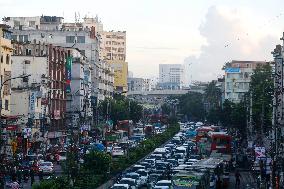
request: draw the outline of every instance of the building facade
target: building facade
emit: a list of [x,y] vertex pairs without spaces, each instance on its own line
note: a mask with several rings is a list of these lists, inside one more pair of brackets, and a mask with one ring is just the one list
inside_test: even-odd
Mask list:
[[[65,131],[66,133],[66,112],[67,88],[67,59],[72,56],[67,48],[56,46],[49,44],[43,44],[39,42],[33,41],[33,43],[27,44],[23,44],[15,43],[14,46],[12,70],[12,77],[17,77],[21,75],[30,75],[29,79],[15,80],[12,81],[13,100],[16,104],[13,104],[13,113],[17,115],[21,114],[29,120],[27,126],[37,129],[44,133],[48,130],[49,138],[56,138],[62,136]],[[21,104],[21,96],[26,97],[22,99],[28,100],[27,104],[29,104],[28,108],[22,108],[23,104]]]
[[11,57],[13,49],[12,47],[11,40],[11,33],[8,29],[8,25],[0,25],[0,60],[1,86],[5,81],[1,91],[1,101],[0,105],[2,106],[1,109],[1,115],[9,116],[10,115],[11,105],[11,90],[10,92],[11,86],[11,82],[6,82],[5,83],[6,80],[11,78],[11,63],[12,65]]
[[79,50],[75,49],[68,48],[68,51],[70,51],[70,58],[72,58],[71,76],[70,89],[67,94],[67,98],[66,111],[68,119],[67,124],[69,126],[74,126],[79,127],[82,125],[86,125],[90,126],[92,121],[92,117],[91,98],[91,66],[85,56],[81,54]]
[[123,93],[127,92],[127,84],[128,68],[128,64],[126,61],[126,32],[124,31],[101,31],[103,32],[99,32],[100,42],[100,52],[99,54],[100,60],[105,60],[114,70],[114,89],[116,92]]
[[158,86],[157,84],[158,89],[166,89],[175,90],[182,89],[184,80],[183,77],[184,72],[183,69],[183,65],[179,64],[160,64],[159,67],[159,81]]
[[139,78],[135,78],[131,77],[133,78],[128,78],[128,91],[150,91],[150,79]]
[[225,70],[225,88],[224,93],[225,91],[224,98],[236,103],[240,102],[243,98],[245,94],[249,91],[249,86],[251,79],[251,75],[252,75],[255,68],[262,65],[269,64],[269,62],[261,61],[239,61],[233,60],[233,61],[227,64]]
[[[47,44],[51,44],[64,47],[73,48],[79,49],[82,54],[86,56],[92,68],[91,78],[92,82],[92,92],[91,96],[95,96],[97,98],[99,91],[99,79],[98,79],[100,63],[99,58],[99,47],[98,40],[95,27],[97,24],[95,18],[92,26],[92,19],[85,19],[88,21],[86,24],[80,23],[63,23],[63,18],[59,17],[51,16],[42,16],[40,17],[32,17],[35,19],[31,21],[31,17],[7,17],[4,20],[4,22],[10,25],[13,32],[12,39],[16,41],[23,42],[29,42],[35,40]],[[30,27],[30,23],[39,19],[39,21],[35,21],[39,25],[34,27]],[[21,28],[15,26],[17,26],[20,21]]]

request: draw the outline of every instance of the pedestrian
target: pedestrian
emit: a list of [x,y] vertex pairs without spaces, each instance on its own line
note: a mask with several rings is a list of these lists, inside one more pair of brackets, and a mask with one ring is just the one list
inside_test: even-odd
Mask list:
[[237,170],[235,174],[235,178],[236,182],[235,186],[236,188],[240,188],[240,180],[242,176],[241,175],[239,171]]
[[20,187],[19,183],[17,181],[16,176],[13,176],[12,178],[11,189],[19,189]]
[[31,186],[32,186],[35,180],[34,175],[35,177],[33,168],[31,168],[30,172],[31,182]]

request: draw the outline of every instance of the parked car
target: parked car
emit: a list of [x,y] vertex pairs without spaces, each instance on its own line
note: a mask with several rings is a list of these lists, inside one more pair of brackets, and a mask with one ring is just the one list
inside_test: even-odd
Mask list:
[[157,182],[155,186],[155,187],[164,186],[171,188],[172,188],[172,181],[170,180],[161,180]]

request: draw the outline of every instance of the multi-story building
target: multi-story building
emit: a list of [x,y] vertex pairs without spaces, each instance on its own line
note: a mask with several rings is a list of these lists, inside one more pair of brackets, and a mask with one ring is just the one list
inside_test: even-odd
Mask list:
[[175,90],[182,89],[183,83],[184,82],[183,75],[183,65],[179,64],[160,64],[159,67],[159,78],[158,89],[168,89]]
[[67,94],[67,98],[66,111],[67,114],[70,119],[66,119],[70,122],[66,124],[80,127],[82,125],[86,125],[90,126],[92,120],[91,97],[91,66],[88,61],[86,57],[80,53],[77,49],[68,48],[68,51],[70,51],[70,58],[72,58],[71,80],[70,85],[70,89]]
[[128,91],[150,91],[150,79],[138,78],[128,78]]
[[111,98],[113,97],[114,85],[114,68],[110,66],[107,62],[103,61],[102,60],[99,69],[99,84],[98,91],[99,89],[98,100],[100,101],[105,99],[106,98]]
[[100,50],[99,56],[101,60],[104,60],[114,68],[114,90],[118,92],[127,92],[127,81],[128,69],[128,65],[126,61],[126,32],[124,31],[101,31],[103,32],[99,32],[100,42],[100,46],[101,52]]
[[257,66],[262,65],[269,64],[269,62],[261,61],[241,61],[233,60],[233,61],[227,64],[225,70],[225,88],[224,93],[225,91],[224,98],[236,103],[240,102],[243,98],[245,94],[249,91],[249,86],[251,79],[251,74],[252,76],[254,70]]
[[21,44],[15,43],[13,47],[14,51],[12,57],[13,61],[12,68],[12,77],[17,77],[23,75],[30,75],[29,79],[15,80],[12,81],[12,100],[13,102],[12,111],[14,115],[20,115],[29,119],[27,125],[44,133],[48,130],[48,138],[58,138],[62,136],[66,130],[66,105],[68,84],[71,84],[67,80],[69,76],[67,70],[67,61],[71,56],[71,52],[66,48],[49,44],[43,44],[35,41],[29,44]]
[[[113,94],[113,82],[111,82],[113,79],[113,73],[109,72],[104,72],[102,68],[105,67],[104,64],[103,59],[100,59],[99,54],[101,51],[99,45],[100,38],[97,37],[97,32],[103,32],[103,25],[101,21],[99,21],[98,17],[92,18],[85,17],[83,22],[69,23],[63,23],[63,17],[47,16],[43,16],[39,17],[8,17],[4,18],[4,22],[11,26],[13,32],[12,39],[16,40],[20,42],[26,42],[31,41],[35,39],[43,43],[51,43],[59,46],[76,48],[80,50],[82,54],[86,56],[92,68],[91,78],[92,84],[92,91],[91,96],[95,98],[92,99],[103,100],[106,92],[108,98],[108,94]],[[109,87],[104,88],[105,81],[100,79],[100,76],[103,72],[109,79],[108,83]]]
[[[11,57],[13,49],[11,43],[11,33],[8,29],[8,25],[0,25],[0,60],[1,86],[6,80],[11,78],[11,66],[12,62],[11,61]],[[6,115],[6,116],[10,115],[11,105],[10,84],[10,82],[6,82],[3,86],[1,92],[0,99],[1,101],[0,106],[0,111],[1,115]]]

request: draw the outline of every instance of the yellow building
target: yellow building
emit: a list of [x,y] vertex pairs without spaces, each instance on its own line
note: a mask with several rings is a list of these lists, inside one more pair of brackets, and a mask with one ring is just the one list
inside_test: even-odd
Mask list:
[[128,63],[124,61],[114,60],[109,60],[107,61],[114,70],[114,90],[118,92],[127,92],[127,83],[128,67]]
[[120,93],[122,92],[126,93],[127,91],[127,82],[128,68],[128,64],[126,61],[126,32],[124,31],[101,31],[99,33],[101,41],[100,42],[100,46],[101,52],[100,50],[99,56],[101,60],[105,60],[114,70],[114,89],[115,91]]
[[[0,80],[1,84],[8,79],[11,78],[11,57],[13,49],[12,47],[11,40],[11,33],[8,29],[7,25],[0,24],[0,70],[1,76]],[[11,86],[11,82],[7,82],[7,83],[3,85],[1,93],[2,106],[1,113],[3,115],[10,115],[10,113],[11,107],[10,109],[11,101],[11,92],[10,90]]]

